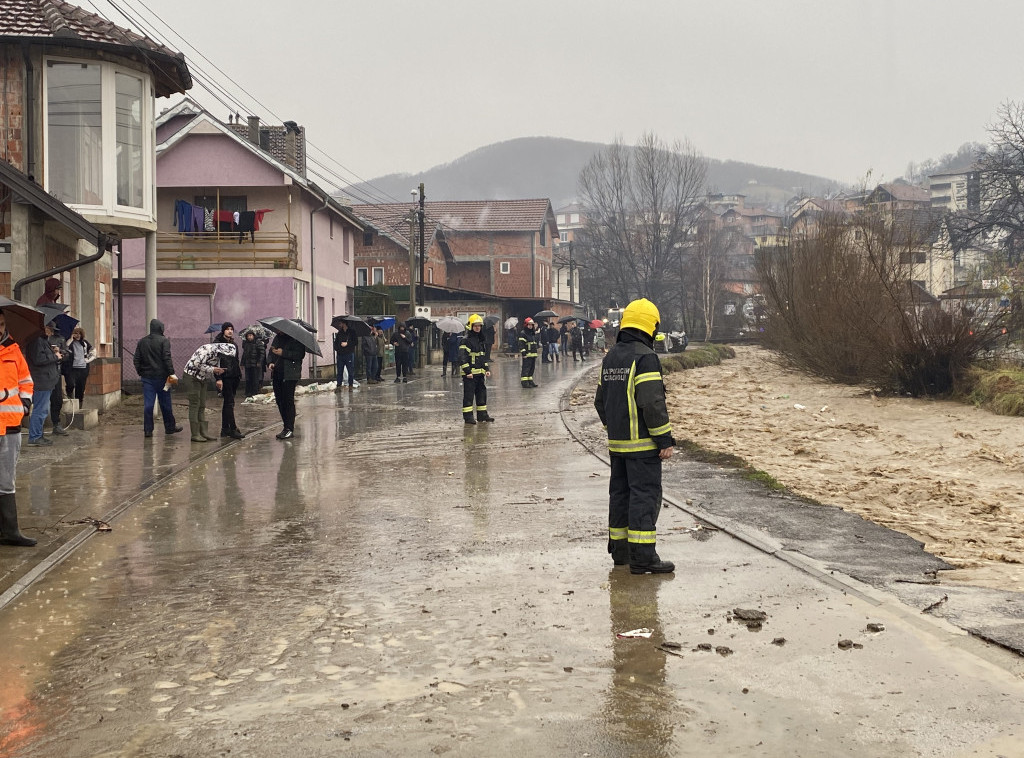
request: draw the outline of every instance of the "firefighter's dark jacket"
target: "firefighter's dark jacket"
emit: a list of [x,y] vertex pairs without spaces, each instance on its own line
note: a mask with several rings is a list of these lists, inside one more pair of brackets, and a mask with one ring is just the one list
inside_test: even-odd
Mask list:
[[617,342],[604,358],[595,400],[595,407],[607,431],[609,452],[623,457],[640,458],[657,456],[659,450],[675,445],[666,405],[660,362],[652,347],[652,338],[639,330],[628,328],[620,331]]
[[459,346],[459,360],[461,372],[464,376],[482,375],[489,371],[489,365],[486,354],[486,343],[483,335],[470,329],[466,336],[461,339]]
[[538,351],[538,333],[536,329],[530,330],[525,328],[519,333],[518,344],[520,353],[524,357],[537,357]]

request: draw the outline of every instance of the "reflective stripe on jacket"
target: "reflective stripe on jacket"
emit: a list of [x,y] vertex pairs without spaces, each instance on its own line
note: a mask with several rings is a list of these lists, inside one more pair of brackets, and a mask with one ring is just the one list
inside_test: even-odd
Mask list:
[[658,454],[659,450],[674,445],[666,404],[660,362],[650,345],[650,338],[637,331],[621,331],[617,343],[604,358],[595,399],[595,407],[607,431],[609,452],[628,457],[650,457]]
[[528,330],[524,329],[520,334],[518,340],[519,350],[523,357],[528,358],[533,357],[537,357],[538,351],[538,335],[536,330]]
[[467,335],[461,338],[459,346],[459,358],[461,373],[466,376],[475,375],[484,375],[489,369],[489,364],[487,360],[486,350],[487,346],[482,335],[471,330]]
[[0,435],[4,435],[9,427],[20,427],[24,414],[23,400],[31,400],[34,389],[34,384],[26,361],[19,346],[10,338],[0,345],[0,398]]

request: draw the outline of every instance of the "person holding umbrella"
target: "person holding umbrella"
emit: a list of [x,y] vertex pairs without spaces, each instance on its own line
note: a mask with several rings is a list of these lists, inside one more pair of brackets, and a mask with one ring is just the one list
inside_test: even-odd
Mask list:
[[[30,415],[34,385],[29,368],[20,348],[8,330],[6,316],[7,305],[0,308],[0,544],[29,547],[37,545],[37,540],[25,536],[19,531],[15,491],[16,470],[21,448],[21,426],[24,416]],[[16,307],[15,301],[6,301]]]
[[[487,346],[482,333],[483,327],[483,318],[477,314],[472,314],[468,320],[469,332],[460,340],[460,366],[463,379],[463,402],[462,413],[466,424],[475,425],[477,421],[492,422],[496,420],[487,413],[487,395],[485,379],[490,376]],[[476,412],[476,420],[474,420],[474,404]]]
[[403,383],[407,382],[408,368],[410,357],[414,344],[413,338],[409,335],[405,324],[399,324],[390,341],[394,347],[396,376],[395,383]]
[[347,389],[352,392],[354,385],[354,362],[356,346],[356,338],[345,319],[337,322],[337,330],[334,340],[334,348],[336,355],[336,391],[341,392],[344,388],[344,374],[347,370]]
[[518,339],[519,352],[522,356],[521,373],[521,388],[534,388],[538,387],[534,380],[534,375],[538,348],[538,337],[536,324],[532,318],[527,317],[524,321],[524,325]]
[[301,377],[301,369],[306,350],[298,340],[286,334],[278,332],[271,343],[268,367],[271,371],[275,401],[285,427],[276,437],[279,441],[294,438],[294,424],[296,415],[295,404],[295,392],[298,381]]

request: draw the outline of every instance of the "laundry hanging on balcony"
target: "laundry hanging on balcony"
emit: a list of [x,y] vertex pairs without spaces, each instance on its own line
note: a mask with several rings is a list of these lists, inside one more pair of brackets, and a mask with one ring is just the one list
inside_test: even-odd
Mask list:
[[195,217],[193,204],[183,200],[175,200],[174,225],[180,233],[186,233],[190,234],[196,231],[194,222]]
[[254,211],[243,211],[236,213],[236,221],[239,234],[239,243],[243,242],[246,231],[249,233],[251,241],[255,242],[254,232],[259,230],[265,214],[272,211],[272,209],[261,209]]

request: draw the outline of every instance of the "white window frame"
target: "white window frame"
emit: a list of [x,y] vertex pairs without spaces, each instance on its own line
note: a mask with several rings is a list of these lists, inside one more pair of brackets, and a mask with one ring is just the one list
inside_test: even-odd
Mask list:
[[510,274],[510,261],[501,261],[499,264],[499,274]]
[[97,344],[104,345],[108,344],[107,325],[107,290],[105,282],[99,282],[99,337]]
[[[357,267],[355,281],[357,287],[365,287],[369,286],[369,278],[370,272],[367,267]],[[360,283],[360,274],[363,275],[362,283]]]
[[370,277],[371,286],[379,284],[384,284],[385,278],[385,271],[384,267],[372,267],[371,272],[371,279]]
[[295,317],[309,321],[309,283],[301,280],[295,280],[293,289],[295,301]]
[[[105,61],[53,56],[47,56],[43,58],[42,112],[43,137],[42,156],[48,156],[48,132],[49,106],[48,88],[49,62],[96,65],[101,67],[103,199],[103,205],[67,204],[72,208],[100,214],[132,217],[155,221],[154,194],[152,189],[155,185],[155,137],[154,100],[152,80],[150,74]],[[142,138],[143,166],[142,187],[143,206],[139,208],[117,204],[116,117],[116,90],[115,77],[117,73],[140,79],[142,83]],[[44,186],[50,191],[49,160],[44,160]]]

